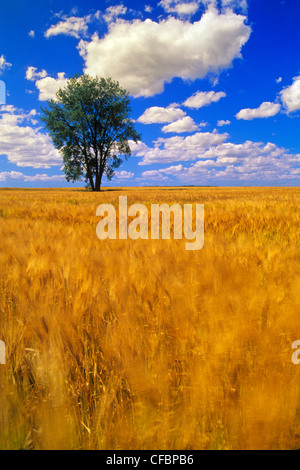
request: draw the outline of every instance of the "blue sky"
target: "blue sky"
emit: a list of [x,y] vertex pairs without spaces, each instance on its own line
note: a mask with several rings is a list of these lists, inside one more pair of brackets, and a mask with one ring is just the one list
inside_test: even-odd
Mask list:
[[142,135],[142,142],[132,145],[132,157],[121,166],[110,186],[159,185],[279,186],[300,186],[300,31],[299,25],[300,3],[295,0],[184,0],[138,1],[54,0],[14,0],[1,5],[0,28],[0,78],[7,87],[6,104],[0,104],[0,187],[67,187],[62,168],[62,159],[47,135],[40,120],[40,108],[74,73],[113,77],[130,92],[132,99],[132,118],[136,120],[136,128]]

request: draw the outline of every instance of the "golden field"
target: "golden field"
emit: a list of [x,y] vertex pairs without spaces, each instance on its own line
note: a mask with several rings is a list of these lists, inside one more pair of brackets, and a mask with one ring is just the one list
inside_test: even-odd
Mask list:
[[[294,449],[300,447],[300,367],[292,363],[292,343],[300,338],[300,188],[131,188],[105,191],[96,194],[80,190],[0,190],[0,339],[7,344],[7,366],[0,366],[0,449],[145,449],[174,450],[219,449]],[[128,195],[128,204],[176,203],[197,203],[205,205],[205,244],[201,251],[186,251],[184,241],[99,240],[96,235],[96,209],[101,202],[117,205],[121,195]]]

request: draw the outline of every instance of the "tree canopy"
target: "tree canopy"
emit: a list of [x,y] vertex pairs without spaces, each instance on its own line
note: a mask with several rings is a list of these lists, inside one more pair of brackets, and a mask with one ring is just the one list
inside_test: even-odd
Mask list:
[[56,99],[47,101],[46,107],[42,108],[42,120],[50,134],[54,145],[61,153],[63,157],[65,177],[67,181],[77,181],[84,178],[92,190],[101,191],[102,178],[105,174],[109,180],[114,176],[114,172],[122,163],[122,156],[126,159],[131,155],[129,140],[136,142],[141,138],[134,128],[134,123],[130,118],[131,109],[129,95],[118,83],[110,78],[95,78],[87,75],[81,76],[76,75],[69,80],[66,87],[59,90],[56,95]]

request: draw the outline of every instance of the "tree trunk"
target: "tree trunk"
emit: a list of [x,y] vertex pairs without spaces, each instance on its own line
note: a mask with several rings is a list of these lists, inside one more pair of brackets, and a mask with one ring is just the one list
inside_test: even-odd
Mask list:
[[101,190],[101,179],[100,175],[96,177],[95,184],[95,188],[94,190],[98,192],[102,191]]
[[92,191],[95,191],[95,185],[94,187],[93,177],[91,176],[89,176],[90,188],[91,186]]
[[97,168],[95,182],[95,191],[100,192],[101,190],[101,184],[103,172],[102,165],[101,166],[102,160],[100,156],[99,168],[97,163]]

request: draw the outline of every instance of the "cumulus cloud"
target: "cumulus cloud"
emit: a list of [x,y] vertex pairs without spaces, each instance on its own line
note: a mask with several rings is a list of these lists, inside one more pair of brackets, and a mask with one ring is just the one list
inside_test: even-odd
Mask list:
[[247,141],[243,144],[238,145],[227,143],[221,145],[202,155],[207,159],[198,161],[189,168],[183,169],[182,178],[190,182],[203,181],[217,182],[226,180],[234,183],[241,182],[253,182],[260,181],[266,184],[268,181],[285,180],[294,180],[300,177],[299,168],[293,167],[300,163],[300,154],[291,154],[285,149],[278,148],[275,144],[270,143],[264,144],[265,143]]
[[23,110],[15,108],[13,105],[2,105],[0,108],[1,124],[4,125],[13,125],[26,121],[32,124],[36,124],[38,122],[34,119],[37,114],[36,109],[32,109],[30,112],[26,113]]
[[56,93],[60,88],[64,88],[67,84],[68,80],[63,72],[57,74],[57,78],[51,78],[44,69],[39,73],[35,67],[29,66],[26,72],[26,76],[27,80],[34,81],[36,86],[39,91],[39,101],[45,101],[51,99],[55,99]]
[[47,72],[44,70],[38,72],[36,67],[30,66],[29,66],[26,71],[26,79],[31,81],[35,81],[41,78],[43,78],[47,76]]
[[[247,0],[193,0],[196,2],[205,6],[206,7],[210,7],[219,8],[220,11],[225,11],[228,9],[230,9],[239,13],[247,14],[248,8],[248,4]],[[176,1],[180,2],[182,0],[176,0]]]
[[[147,171],[142,173],[142,178],[157,181],[169,179],[169,177],[175,178],[179,183],[194,184],[206,184],[217,183],[227,181],[234,184],[242,182],[255,182],[259,181],[263,183],[279,180],[288,181],[300,179],[300,169],[298,166],[300,162],[300,154],[291,154],[288,150],[281,148],[270,142],[266,144],[261,142],[247,141],[241,144],[236,144],[225,142],[199,151],[196,162],[194,162],[188,167],[181,164],[165,168]],[[165,159],[161,159],[160,163],[166,163]]]
[[163,92],[165,83],[170,83],[175,76],[185,80],[193,80],[204,77],[211,73],[219,74],[220,70],[230,68],[235,58],[240,58],[242,46],[248,41],[251,31],[250,27],[245,24],[245,17],[234,13],[229,10],[221,14],[214,8],[209,8],[199,21],[193,23],[170,17],[157,23],[147,18],[145,21],[137,20],[130,22],[123,20],[110,24],[108,33],[101,39],[95,33],[90,41],[80,41],[79,50],[85,61],[85,73],[94,76],[113,77],[135,97],[143,96],[147,97]]
[[103,16],[106,22],[109,23],[113,22],[114,20],[120,16],[125,15],[127,11],[127,7],[126,7],[122,4],[120,5],[112,6],[107,8],[104,15]]
[[183,117],[183,118],[163,127],[162,130],[165,133],[179,133],[192,132],[197,131],[198,127],[192,118],[188,116]]
[[10,171],[12,172],[0,172],[0,180],[1,182],[5,182],[9,179],[13,180],[17,179],[21,179],[24,175],[22,173],[14,171]]
[[218,102],[221,98],[226,97],[226,94],[223,92],[217,92],[211,91],[209,92],[197,92],[183,103],[183,105],[190,108],[199,109],[202,107],[206,106],[214,102]]
[[134,177],[134,173],[126,171],[122,170],[124,171],[116,171],[115,173],[115,177],[118,179],[132,179]]
[[29,30],[28,36],[32,38],[35,38],[35,32],[36,31],[32,30],[30,32]]
[[65,180],[65,179],[64,175],[54,175],[50,176],[45,174],[37,174],[33,176],[22,174],[24,173],[13,171],[9,172],[0,172],[0,181],[5,182],[11,180],[18,180],[26,182],[49,181],[61,181]]
[[217,124],[218,127],[227,126],[225,125],[230,125],[231,123],[231,121],[229,120],[219,120]]
[[239,120],[252,120],[256,118],[265,118],[272,117],[279,113],[279,112],[281,108],[280,104],[268,102],[263,102],[258,108],[254,109],[249,108],[243,109],[237,113],[236,118]]
[[72,16],[70,17],[64,16],[62,21],[61,21],[55,25],[52,25],[45,33],[45,37],[48,38],[52,36],[63,35],[74,37],[78,39],[87,35],[88,29],[88,23],[91,23],[92,16],[88,15],[84,17],[78,17]]
[[220,163],[237,163],[243,159],[247,158],[255,160],[255,158],[267,156],[274,158],[281,157],[287,154],[285,150],[278,147],[274,143],[269,143],[265,144],[261,142],[247,141],[241,144],[237,144],[226,142],[210,148],[204,152],[202,154],[200,158],[204,159],[208,159],[217,158]]
[[68,80],[65,77],[65,73],[58,73],[56,79],[55,79],[51,77],[47,77],[36,81],[36,87],[38,88],[39,92],[39,101],[43,101],[56,98],[55,97],[57,92],[60,88],[64,88],[67,84]]
[[165,181],[169,179],[168,176],[164,176],[161,171],[157,170],[149,170],[151,171],[147,171],[143,172],[141,178],[138,178],[142,181],[148,180],[146,181],[152,180],[156,182]]
[[24,181],[27,182],[38,182],[38,181],[42,182],[61,181],[65,181],[65,176],[63,175],[52,175],[50,176],[46,174],[37,174],[33,176],[24,175]]
[[9,162],[15,164],[20,167],[49,168],[54,165],[61,165],[62,158],[58,151],[54,148],[51,140],[49,136],[41,133],[39,129],[32,127],[36,122],[36,110],[31,110],[28,114],[11,106],[0,106],[0,154],[7,156]]
[[199,1],[195,1],[173,0],[161,0],[159,4],[167,13],[175,13],[179,15],[180,16],[191,16],[196,13],[199,7]]
[[142,177],[141,179],[149,180],[161,181],[159,180],[164,181],[169,179],[169,176],[179,176],[180,174],[184,169],[182,164],[174,166],[173,166],[166,168],[157,170],[153,170],[142,172]]
[[210,132],[202,133],[198,132],[190,136],[184,137],[180,136],[176,136],[168,138],[160,138],[155,141],[155,146],[151,148],[144,144],[139,144],[135,147],[132,143],[131,148],[135,156],[143,158],[139,165],[146,165],[154,163],[168,163],[184,161],[192,161],[200,158],[203,153],[213,146],[220,144],[228,138],[228,134],[218,134],[217,132],[209,133]]
[[247,0],[222,0],[222,7],[225,8],[230,8],[236,11],[240,11],[243,13],[247,13],[248,7],[248,5]]
[[286,109],[289,113],[300,109],[300,76],[298,76],[293,79],[293,84],[290,86],[282,90],[280,94],[281,95],[281,99]]
[[0,57],[0,74],[2,74],[5,70],[10,68],[12,65],[11,63],[7,62],[3,54]]
[[176,175],[180,173],[183,169],[183,165],[181,164],[173,166],[160,170],[159,171],[165,174],[170,175]]
[[187,114],[180,109],[176,107],[171,106],[166,108],[160,107],[153,107],[146,109],[144,113],[136,121],[144,124],[163,123],[171,123],[185,116]]

